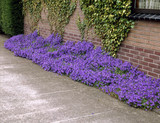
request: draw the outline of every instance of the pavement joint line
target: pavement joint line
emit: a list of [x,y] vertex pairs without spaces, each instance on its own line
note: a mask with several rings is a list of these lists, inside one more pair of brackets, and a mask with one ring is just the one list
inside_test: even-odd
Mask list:
[[76,89],[71,89],[71,90],[59,91],[52,92],[39,94],[39,96],[47,95],[57,93],[62,93],[71,91],[78,90]]
[[[38,94],[38,96],[48,95],[53,94],[59,93],[63,93],[71,91],[74,91],[78,89],[70,89],[72,90],[59,91],[51,92]],[[12,97],[5,97],[7,98],[2,98],[5,99],[15,99]],[[24,100],[26,99],[20,98]]]
[[9,118],[13,118],[20,119],[24,117],[24,116],[36,114],[41,113],[51,112],[54,111],[55,112],[61,109],[64,109],[64,106],[60,106],[62,107],[58,107],[46,110],[43,109],[43,110],[31,112],[30,113],[26,113],[17,115],[12,115],[4,119],[5,120],[7,120]]
[[[45,77],[43,78],[43,77],[40,78],[40,77],[29,78],[29,80],[26,81],[33,81],[38,79],[39,80],[39,78],[41,79],[45,79]],[[26,83],[26,84],[24,84],[25,82],[23,83],[23,81],[21,82],[21,84],[23,83],[24,85],[30,85]],[[0,83],[11,83],[11,82],[2,82],[2,81]],[[52,82],[52,80],[49,81],[47,83],[51,83]],[[7,74],[4,75],[0,75],[0,76],[6,76]],[[57,79],[57,78],[60,79],[60,78],[58,78],[58,77],[54,76]],[[56,82],[56,83],[60,83],[60,82]],[[47,79],[49,78],[47,77]],[[45,82],[44,82],[45,83]],[[32,84],[31,84],[32,85]]]
[[79,116],[81,117],[76,117],[64,120],[56,121],[50,123],[57,123],[64,122],[68,121],[75,120],[83,118],[95,116],[103,114],[110,112],[112,112],[112,110],[109,110],[104,112],[94,113],[89,115]]
[[[47,75],[46,77],[36,76],[34,77],[29,78],[32,79],[36,78],[34,79],[40,78],[40,79],[44,78],[48,79]],[[54,77],[58,78],[58,76],[56,77],[55,75]],[[1,75],[4,76],[6,75]],[[58,74],[57,73],[57,75],[58,75]],[[0,81],[0,83],[1,83],[1,82]],[[2,83],[3,83],[3,82],[2,81]]]
[[[9,63],[9,66],[10,65],[17,65],[17,63]],[[6,64],[8,64],[8,63],[4,63],[5,64],[0,64],[0,66],[1,66],[5,65],[6,67]],[[25,63],[26,65],[26,62],[23,62],[18,64],[24,64]],[[34,64],[32,63],[34,62],[30,63],[30,64]],[[37,65],[36,63],[35,65]],[[28,63],[27,62],[27,64],[28,64]]]
[[[48,77],[33,77],[35,78],[30,78],[28,81],[32,80],[36,79],[35,80],[40,78],[41,79],[46,79],[44,78],[48,79]],[[0,83],[11,83],[9,82],[4,82],[0,81]],[[58,79],[56,78],[60,79],[61,79],[61,78],[54,76],[54,78],[55,78]],[[7,76],[5,75],[0,75],[0,77]],[[26,83],[25,85],[27,85]],[[51,82],[51,81],[50,80],[50,82]]]
[[[14,64],[13,63],[4,63],[0,64],[1,65],[5,65],[12,64]],[[14,63],[15,64],[16,64],[19,63],[17,64],[23,63],[27,62],[25,60],[24,62],[20,62]]]
[[[32,86],[33,85],[33,83],[23,83],[23,82],[20,82],[20,83],[15,83],[17,85],[18,88],[22,84],[26,86]],[[60,82],[52,82],[52,81],[49,81],[44,83],[50,84],[49,83],[55,83],[53,85],[58,85]],[[0,82],[4,84],[5,83],[5,84],[10,84],[11,82]],[[40,84],[40,83],[36,83],[36,84]],[[33,80],[33,79],[32,79]],[[34,83],[35,84],[35,83]]]

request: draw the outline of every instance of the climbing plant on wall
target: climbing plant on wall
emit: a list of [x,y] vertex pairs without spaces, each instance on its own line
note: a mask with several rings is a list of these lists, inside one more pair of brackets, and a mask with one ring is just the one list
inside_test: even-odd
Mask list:
[[[106,50],[107,51],[113,56],[115,57],[121,43],[127,35],[129,31],[133,25],[133,21],[132,21],[127,18],[129,15],[131,11],[131,0],[80,0],[80,2],[81,8],[84,13],[85,17],[85,21],[78,20],[77,23],[78,27],[80,30],[82,36],[82,40],[83,40],[85,31],[85,28],[94,27],[96,33],[102,40],[103,45]],[[53,32],[58,33],[63,36],[64,32],[64,28],[69,22],[70,17],[73,13],[75,11],[77,0],[26,0],[22,0],[23,2],[23,7],[24,13],[28,13],[30,15],[31,25],[31,30],[33,31],[38,28],[38,23],[41,18],[41,12],[43,8],[43,7],[48,10],[48,19],[50,26],[51,33]]]
[[[76,1],[70,0],[45,0],[45,3],[48,10],[48,20],[51,28],[51,32],[59,33],[59,34],[63,36],[64,31],[64,27],[69,23],[69,19],[71,15],[72,15],[75,10],[76,6]],[[54,29],[52,28],[55,27]]]
[[22,0],[23,2],[23,13],[25,14],[29,14],[29,17],[31,26],[31,30],[32,32],[37,29],[38,23],[41,18],[41,13],[42,9],[43,5],[42,7],[43,0]]
[[75,1],[71,0],[23,0],[23,7],[24,13],[29,14],[31,22],[31,31],[35,31],[33,30],[38,29],[38,23],[41,18],[41,12],[43,8],[43,7],[48,10],[48,20],[50,25],[50,29],[51,33],[53,32],[58,33],[63,36],[64,31],[64,27],[69,23],[69,19],[70,17],[73,13],[76,7],[76,0]]
[[76,23],[77,23],[77,26],[80,32],[81,36],[81,41],[85,40],[84,39],[86,26],[86,24],[85,20],[86,22],[85,18],[82,22],[79,16],[78,19]]
[[126,18],[131,14],[131,0],[80,0],[80,4],[83,12],[84,12],[85,17],[88,21],[88,25],[93,26],[94,26],[96,34],[102,39],[102,42],[104,47],[111,55],[115,57],[121,43],[127,35],[134,23],[130,20]]

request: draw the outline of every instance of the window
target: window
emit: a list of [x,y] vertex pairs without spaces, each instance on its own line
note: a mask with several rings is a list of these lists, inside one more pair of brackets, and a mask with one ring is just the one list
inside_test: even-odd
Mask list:
[[151,20],[160,20],[160,0],[133,0],[132,5],[132,13],[130,17],[130,18],[135,19],[144,19],[148,20],[146,19]]

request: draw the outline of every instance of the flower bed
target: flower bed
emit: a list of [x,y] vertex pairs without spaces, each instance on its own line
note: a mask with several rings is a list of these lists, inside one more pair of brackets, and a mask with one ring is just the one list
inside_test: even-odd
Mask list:
[[90,86],[94,86],[97,87],[110,95],[115,97],[122,101],[123,101],[131,106],[146,109],[160,108],[160,79],[153,79],[149,77],[142,72],[137,70],[138,69],[130,64],[131,63],[125,62],[124,63],[120,60],[110,56],[100,47],[95,48],[91,42],[84,42],[86,41],[80,42],[80,41],[76,43],[72,41],[69,41],[65,43],[62,43],[62,38],[58,35],[54,36],[54,34],[50,35],[49,37],[45,39],[37,34],[36,30],[34,33],[27,35],[20,35],[14,36],[6,41],[4,45],[7,49],[11,50],[16,56],[20,56],[31,60],[41,66],[45,70],[50,71],[69,76],[72,79]]

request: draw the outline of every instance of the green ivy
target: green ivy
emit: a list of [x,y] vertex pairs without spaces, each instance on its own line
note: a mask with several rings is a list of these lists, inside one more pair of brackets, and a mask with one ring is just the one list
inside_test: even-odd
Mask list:
[[[131,28],[134,24],[135,23],[127,18],[130,15],[131,11],[131,0],[80,0],[80,4],[85,16],[85,20],[81,21],[80,18],[77,22],[77,25],[80,31],[81,35],[81,40],[85,39],[84,38],[85,32],[89,33],[88,32],[87,30],[91,27],[95,27],[95,32],[102,40],[103,45],[107,52],[108,52],[113,56],[115,57],[121,43],[124,40]],[[48,20],[50,25],[50,29],[51,33],[53,32],[58,33],[63,36],[65,26],[69,23],[70,17],[73,13],[75,10],[77,2],[77,0],[26,0],[22,0],[23,2],[23,7],[24,13],[29,13],[31,22],[31,30],[33,31],[38,28],[38,23],[41,18],[41,12],[43,8],[48,10]]]
[[30,15],[31,25],[31,31],[38,29],[38,23],[41,18],[41,12],[43,9],[43,8],[48,10],[48,19],[50,26],[50,30],[51,34],[53,32],[58,33],[63,36],[65,26],[69,23],[70,16],[72,15],[75,10],[76,6],[76,0],[75,1],[71,0],[23,0],[23,8],[24,14],[28,14]]
[[131,11],[131,0],[86,0],[81,0],[80,2],[82,10],[84,13],[85,17],[88,21],[88,25],[93,26],[95,29],[96,34],[102,39],[102,41],[103,45],[107,52],[109,52],[112,56],[116,57],[116,53],[119,49],[119,47],[122,41],[124,40],[131,28],[134,24],[135,23],[127,18],[130,15]]
[[82,22],[79,16],[78,18],[77,22],[77,26],[81,34],[81,41],[85,40],[84,39],[86,26],[86,23],[85,18]]
[[22,0],[23,4],[23,13],[26,14],[24,15],[29,14],[30,21],[31,25],[31,30],[32,32],[37,29],[38,29],[38,23],[41,18],[41,13],[42,9],[43,5],[42,7],[43,0]]
[[[72,0],[45,0],[45,2],[48,12],[48,19],[50,26],[51,33],[52,32],[58,33],[63,36],[64,32],[65,25],[66,26],[69,22],[71,14],[72,15],[76,8],[76,5],[77,1],[72,2]],[[55,27],[55,29],[52,28]]]

